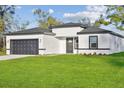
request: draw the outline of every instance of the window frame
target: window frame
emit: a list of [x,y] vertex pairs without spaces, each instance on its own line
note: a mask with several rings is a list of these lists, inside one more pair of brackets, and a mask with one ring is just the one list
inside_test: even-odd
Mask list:
[[[74,49],[78,49],[79,45],[79,42],[78,37],[75,37],[74,40]],[[78,42],[76,42],[77,39]]]
[[[98,49],[98,36],[89,36],[89,44],[89,49]],[[96,47],[92,47],[91,44],[91,39],[90,38],[93,38],[91,37],[96,37]]]

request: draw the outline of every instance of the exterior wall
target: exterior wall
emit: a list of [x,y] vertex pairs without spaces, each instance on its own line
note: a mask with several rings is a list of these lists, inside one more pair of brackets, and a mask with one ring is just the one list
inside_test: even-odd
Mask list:
[[[43,35],[42,34],[40,35],[10,35],[6,36],[6,54],[10,54],[10,40],[13,39],[38,39],[39,41],[39,49],[43,49],[43,42],[42,44],[43,40]],[[43,50],[39,50],[39,54],[44,54],[44,51]]]
[[43,38],[43,47],[45,50],[44,49],[44,54],[58,54],[59,52],[60,45],[59,44],[59,40],[53,36],[48,35],[44,35]]
[[[60,38],[61,37],[57,38],[59,41],[59,54],[66,54],[66,38],[69,38],[67,37],[62,37]],[[75,54],[79,53],[76,51],[78,50],[74,48],[74,39],[73,41],[73,53]]]
[[[84,53],[88,54],[90,53],[94,54],[92,53],[101,54],[108,54],[120,52],[124,51],[124,38],[123,38],[116,36],[113,35],[108,33],[100,34],[81,34],[77,35],[77,32],[79,32],[84,29],[80,27],[68,27],[64,28],[56,28],[52,29],[53,33],[57,34],[55,36],[49,35],[38,34],[30,35],[7,35],[6,38],[6,54],[10,54],[10,40],[13,39],[38,39],[39,41],[39,54],[66,54],[66,38],[71,37],[78,37],[78,43],[79,41],[78,45],[78,47],[79,45],[78,50],[74,48],[74,41],[73,44],[73,53],[75,54],[79,53],[80,54],[84,54]],[[98,49],[96,50],[89,49],[89,36],[98,36]]]
[[[110,54],[110,49],[109,51],[110,45],[110,34],[80,34],[79,36],[78,34],[79,40],[79,48],[78,53],[85,54],[83,53],[90,54],[88,53],[94,54],[92,53],[100,54],[98,53],[105,54]],[[89,36],[98,36],[98,49],[96,50],[92,49],[94,50],[90,49],[89,48]]]
[[111,53],[123,52],[124,50],[124,38],[118,37],[119,36],[110,35],[111,39],[110,37],[110,41],[111,45],[110,43]]
[[77,36],[77,32],[79,32],[84,29],[80,27],[66,27],[64,28],[53,28],[52,31],[54,33],[56,33],[56,37],[63,37],[61,36],[66,37],[72,37]]
[[59,45],[60,45],[59,49],[59,53],[62,54],[66,54],[66,38],[62,37],[64,38],[58,38],[59,40]]
[[[70,37],[74,37],[73,38],[78,36],[77,33],[78,32],[79,32],[85,28],[77,27],[64,27],[66,28],[63,27],[61,28],[54,28],[53,27],[52,32],[56,34],[55,38],[56,36],[59,41],[59,46],[60,44],[59,49],[59,54],[66,54],[66,38]],[[76,54],[77,54],[78,50],[77,52],[77,49],[74,48],[74,42],[73,45],[73,53]]]
[[[66,37],[58,37],[46,35],[44,35],[43,38],[43,45],[44,49],[47,49],[43,52],[46,54],[66,54]],[[74,54],[78,53],[77,52],[76,48],[75,50],[73,46]],[[74,42],[73,45],[74,47]]]

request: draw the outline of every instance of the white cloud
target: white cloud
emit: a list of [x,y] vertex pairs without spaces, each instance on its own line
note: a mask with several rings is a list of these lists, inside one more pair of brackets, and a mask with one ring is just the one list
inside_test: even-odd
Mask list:
[[49,9],[48,11],[50,14],[54,13],[54,10],[53,9]]
[[78,21],[85,17],[88,17],[90,19],[91,23],[94,23],[96,19],[97,20],[100,16],[101,14],[105,15],[105,14],[107,7],[102,5],[97,6],[99,5],[96,6],[96,5],[92,6],[87,6],[85,11],[82,11],[74,13],[64,13],[63,17],[68,20],[74,21]]
[[[54,10],[53,9],[49,9],[47,12],[50,14],[54,13]],[[35,10],[38,10],[38,8],[33,8],[32,11],[33,14]]]

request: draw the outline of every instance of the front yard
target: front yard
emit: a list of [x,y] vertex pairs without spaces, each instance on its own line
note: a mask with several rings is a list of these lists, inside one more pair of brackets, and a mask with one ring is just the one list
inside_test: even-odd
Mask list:
[[102,87],[124,87],[124,53],[120,53],[122,54],[118,54],[107,56],[93,56],[73,55],[66,55],[46,56],[36,56],[18,59],[11,60],[5,61],[0,61],[0,87],[39,87],[44,88],[42,87],[57,88],[65,88],[63,87],[70,88],[68,87],[75,88],[82,88],[93,87],[91,88],[97,87],[95,88]]

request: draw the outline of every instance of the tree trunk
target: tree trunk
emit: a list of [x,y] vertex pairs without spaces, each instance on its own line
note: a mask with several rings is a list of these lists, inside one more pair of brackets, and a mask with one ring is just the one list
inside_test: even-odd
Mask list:
[[6,39],[4,35],[3,36],[3,48],[5,51],[6,47]]
[[[2,33],[2,36],[3,36],[3,49],[5,50],[6,47],[6,39],[5,39],[5,35],[4,34],[5,33],[5,28],[6,26],[5,26],[5,23],[3,19],[3,33]],[[3,18],[4,19],[4,18]]]

